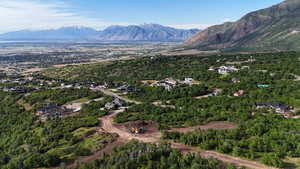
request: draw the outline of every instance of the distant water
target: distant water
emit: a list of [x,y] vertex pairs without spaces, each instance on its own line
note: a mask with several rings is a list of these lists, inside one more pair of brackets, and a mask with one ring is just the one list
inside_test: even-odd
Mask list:
[[130,44],[135,45],[139,45],[155,43],[161,43],[159,42],[112,42],[98,41],[94,42],[84,41],[6,41],[0,40],[0,47],[7,46],[42,46],[57,45],[59,46],[64,45],[62,46],[69,45],[95,45],[99,46],[114,45],[125,45]]
[[[70,42],[54,41],[6,41],[0,40],[0,45],[2,46],[6,46],[23,45],[47,45],[45,46],[50,45],[65,45],[80,44],[77,42]],[[83,42],[79,43],[82,44],[80,43],[85,44],[87,43]]]
[[1,41],[0,39],[0,43],[23,43],[21,42],[25,43],[25,41]]

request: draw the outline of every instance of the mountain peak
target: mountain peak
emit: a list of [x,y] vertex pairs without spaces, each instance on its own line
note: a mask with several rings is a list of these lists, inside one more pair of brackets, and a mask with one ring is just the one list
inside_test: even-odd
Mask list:
[[296,5],[300,4],[300,1],[298,0],[286,0],[281,3],[278,5]]
[[193,29],[195,30],[185,30],[177,29],[157,24],[150,23],[150,24],[135,25],[123,26],[112,26],[102,31],[98,37],[98,40],[105,41],[183,41],[185,40],[199,31],[200,30]]

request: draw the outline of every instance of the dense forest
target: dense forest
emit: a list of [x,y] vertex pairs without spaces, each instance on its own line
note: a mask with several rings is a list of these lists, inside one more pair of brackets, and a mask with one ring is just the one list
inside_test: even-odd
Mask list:
[[283,159],[287,156],[292,157],[300,157],[300,138],[299,134],[300,126],[299,120],[289,120],[273,115],[264,116],[260,115],[239,125],[238,128],[231,130],[218,131],[214,130],[202,131],[201,130],[184,134],[169,132],[164,132],[164,139],[170,139],[179,141],[188,145],[200,147],[201,149],[214,150],[223,153],[230,154],[234,156],[239,156],[253,160],[258,159],[265,164],[278,167],[284,167],[284,163]]
[[74,100],[83,98],[85,97],[89,99],[93,99],[98,98],[104,96],[100,93],[92,92],[92,91],[86,88],[77,89],[71,88],[68,88],[64,89],[46,89],[38,90],[33,92],[28,96],[23,99],[28,103],[32,105],[38,103],[55,103],[59,105],[62,105]]
[[97,169],[101,168],[110,169],[120,168],[141,169],[235,169],[234,165],[226,165],[217,160],[211,159],[205,159],[197,155],[193,154],[188,154],[184,155],[178,150],[170,148],[170,146],[166,144],[160,145],[148,144],[144,143],[140,143],[136,141],[132,141],[116,148],[114,150],[111,154],[105,155],[101,158],[96,160],[92,163],[78,167],[77,169]]
[[[0,159],[0,168],[6,169],[29,169],[41,167],[51,167],[56,166],[62,163],[67,163],[72,161],[79,156],[88,155],[102,148],[107,144],[115,140],[115,136],[107,133],[97,133],[97,129],[99,124],[98,118],[107,114],[106,110],[101,111],[100,109],[91,111],[91,107],[97,107],[112,99],[108,98],[98,102],[93,102],[84,106],[82,113],[77,114],[61,119],[53,119],[46,122],[38,121],[37,117],[34,116],[32,111],[25,111],[21,106],[17,104],[18,100],[23,96],[4,92],[0,92]],[[66,93],[62,92],[60,97],[65,96],[64,99],[71,98],[77,93],[71,92]]]

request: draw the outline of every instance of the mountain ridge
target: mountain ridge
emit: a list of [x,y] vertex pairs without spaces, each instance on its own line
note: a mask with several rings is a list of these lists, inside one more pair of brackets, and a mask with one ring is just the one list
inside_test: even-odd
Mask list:
[[300,0],[287,0],[285,1],[267,8],[248,13],[236,22],[231,22],[213,26],[206,29],[196,34],[187,40],[186,45],[192,48],[196,48],[202,50],[239,50],[243,51],[260,50],[300,50],[300,34],[297,33],[300,31]]
[[137,25],[121,26],[117,25],[111,26],[101,31],[98,31],[92,28],[86,27],[64,27],[56,29],[40,30],[24,30],[0,34],[0,40],[46,40],[74,40],[97,41],[159,41],[183,41],[185,40],[199,31],[201,30],[196,29],[190,29],[188,30],[172,28],[173,27],[164,26],[156,24],[146,24],[142,25]]

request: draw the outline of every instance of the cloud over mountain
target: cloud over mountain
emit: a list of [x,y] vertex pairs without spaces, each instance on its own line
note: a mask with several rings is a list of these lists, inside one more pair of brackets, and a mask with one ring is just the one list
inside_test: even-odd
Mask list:
[[98,18],[92,18],[81,15],[72,10],[72,8],[65,3],[60,1],[44,2],[40,1],[20,0],[0,0],[0,32],[4,32],[20,30],[25,29],[34,29],[32,30],[41,29],[50,29],[57,28],[65,26],[83,25],[96,28],[100,28],[109,25]]

